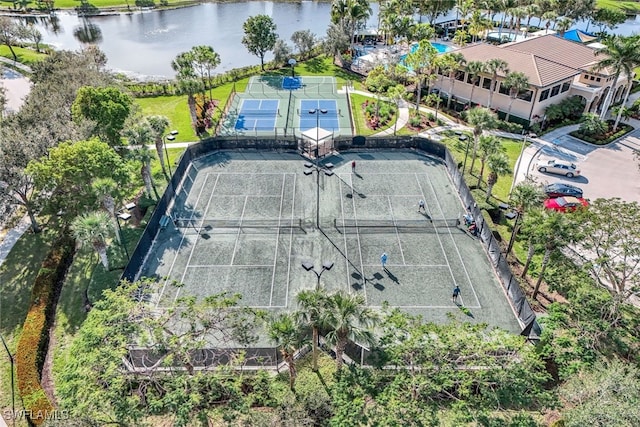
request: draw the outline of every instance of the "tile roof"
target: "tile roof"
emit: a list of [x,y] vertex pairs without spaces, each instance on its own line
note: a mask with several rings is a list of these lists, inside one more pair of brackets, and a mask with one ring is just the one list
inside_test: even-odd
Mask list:
[[[595,50],[577,43],[563,39],[553,35],[546,35],[538,37],[533,37],[520,42],[510,43],[506,45],[498,46],[482,43],[468,46],[459,50],[464,56],[467,61],[485,61],[495,58],[502,59],[508,63],[510,72],[523,72],[527,77],[531,85],[542,87],[579,74],[581,69],[588,69],[596,62],[600,60],[603,56],[595,57]],[[498,75],[504,76],[505,72]],[[603,69],[600,73],[606,73]]]

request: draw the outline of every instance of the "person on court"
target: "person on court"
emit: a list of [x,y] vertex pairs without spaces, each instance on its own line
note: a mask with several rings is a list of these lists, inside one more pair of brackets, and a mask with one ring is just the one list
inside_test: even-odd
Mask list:
[[458,285],[456,285],[453,290],[452,301],[456,304],[458,304],[458,297],[460,293],[460,289]]
[[353,173],[355,173],[356,166],[356,162],[354,159],[351,163],[352,174]]
[[388,258],[388,257],[386,253],[387,252],[383,252],[380,259],[381,260],[381,264],[383,269],[386,270],[386,265]]
[[426,213],[426,204],[424,200],[422,199],[420,199],[418,205],[418,212],[424,211],[422,212]]

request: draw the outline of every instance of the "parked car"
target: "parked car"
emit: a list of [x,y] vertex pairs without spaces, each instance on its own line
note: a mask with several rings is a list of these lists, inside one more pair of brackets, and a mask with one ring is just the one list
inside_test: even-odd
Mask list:
[[554,198],[564,196],[571,196],[579,198],[583,198],[583,190],[576,186],[568,184],[562,183],[552,183],[544,187],[544,191],[549,198]]
[[543,202],[545,209],[554,210],[560,212],[574,211],[579,208],[585,208],[589,206],[589,204],[587,200],[583,198],[579,198],[570,196],[561,196],[563,197],[551,198],[547,199]]
[[556,174],[563,175],[570,178],[581,175],[579,170],[578,170],[576,165],[572,163],[554,159],[546,161],[537,164],[537,170],[540,172],[546,172]]

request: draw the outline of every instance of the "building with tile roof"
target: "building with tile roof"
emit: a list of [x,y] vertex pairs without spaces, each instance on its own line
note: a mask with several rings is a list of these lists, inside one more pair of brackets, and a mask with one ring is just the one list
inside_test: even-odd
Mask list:
[[[543,120],[545,109],[550,105],[572,96],[581,96],[586,112],[600,112],[609,91],[615,89],[611,103],[621,100],[629,83],[626,75],[620,76],[616,85],[610,69],[595,70],[594,65],[602,59],[593,48],[550,34],[498,46],[484,43],[473,44],[458,50],[464,57],[467,63],[474,61],[485,62],[494,58],[502,59],[507,63],[509,72],[520,72],[527,76],[530,85],[528,90],[519,94],[512,104],[511,115],[519,117],[521,122],[537,122]],[[452,92],[456,100],[467,103],[471,97],[472,79],[464,69],[456,73]],[[493,95],[491,108],[504,112],[508,111],[510,100],[509,91],[501,85],[507,73],[499,71]],[[476,83],[476,87],[473,92],[473,104],[487,105],[491,86],[491,74],[485,72]],[[451,89],[451,81],[447,75],[439,75],[434,86],[446,95]]]

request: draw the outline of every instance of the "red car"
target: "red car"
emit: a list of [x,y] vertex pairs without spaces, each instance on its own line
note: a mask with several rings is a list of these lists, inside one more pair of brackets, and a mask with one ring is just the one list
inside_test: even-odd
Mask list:
[[579,198],[570,196],[565,196],[563,197],[551,198],[544,200],[544,205],[545,209],[554,210],[560,212],[574,211],[579,208],[585,208],[589,206],[589,204],[587,200],[583,198]]

